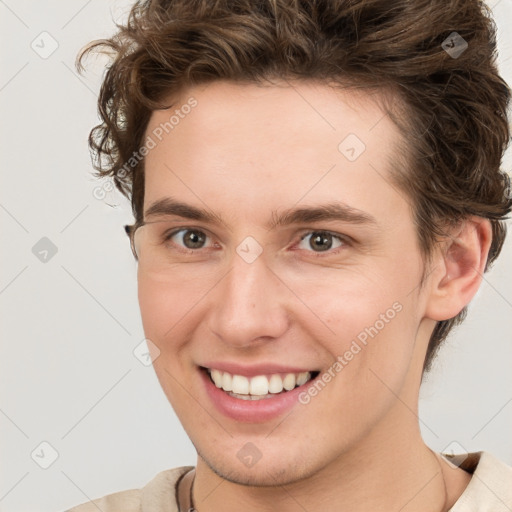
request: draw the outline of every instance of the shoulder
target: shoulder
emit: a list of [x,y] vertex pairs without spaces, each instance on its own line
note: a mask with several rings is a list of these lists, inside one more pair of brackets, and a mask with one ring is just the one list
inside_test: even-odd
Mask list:
[[175,489],[179,479],[194,467],[192,466],[184,466],[176,468],[165,470],[159,473],[149,482],[143,487],[139,489],[134,489],[117,492],[106,496],[83,503],[67,510],[66,512],[96,512],[99,510],[106,512],[177,512],[177,507]]
[[457,456],[448,459],[473,475],[470,482],[460,497],[449,512],[509,512],[512,508],[512,467],[506,464],[488,452],[481,451]]

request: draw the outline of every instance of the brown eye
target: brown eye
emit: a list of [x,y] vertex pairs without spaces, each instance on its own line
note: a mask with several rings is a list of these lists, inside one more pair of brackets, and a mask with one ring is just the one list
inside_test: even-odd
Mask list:
[[[322,231],[315,231],[307,234],[301,238],[301,243],[306,240],[307,249],[313,249],[313,252],[323,252],[328,251],[333,248],[338,248],[344,243],[341,237],[328,232]],[[336,239],[338,240],[337,245],[332,246]]]
[[[179,241],[181,238],[181,242],[185,248],[190,249],[199,249],[203,247],[206,239],[206,235],[202,232],[197,230],[187,229],[182,229],[175,232],[167,238],[170,239],[176,237]],[[184,233],[180,236],[176,236],[180,233]]]

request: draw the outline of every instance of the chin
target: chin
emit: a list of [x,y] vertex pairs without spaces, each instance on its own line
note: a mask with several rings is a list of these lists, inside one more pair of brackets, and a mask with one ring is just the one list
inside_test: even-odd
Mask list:
[[225,459],[206,457],[198,452],[199,456],[206,465],[218,476],[228,481],[239,485],[255,487],[274,487],[292,484],[308,477],[315,473],[315,468],[302,468],[298,465],[296,460],[285,461],[282,457],[278,457],[278,461],[268,460],[264,461],[263,458],[251,467],[243,467],[243,463],[233,464]]

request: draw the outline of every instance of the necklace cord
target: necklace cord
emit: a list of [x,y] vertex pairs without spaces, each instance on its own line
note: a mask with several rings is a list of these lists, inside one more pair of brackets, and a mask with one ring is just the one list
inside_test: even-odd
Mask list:
[[191,483],[190,488],[190,510],[187,512],[197,512],[195,508],[195,506],[193,498],[193,488],[195,480],[195,473],[194,471],[194,476]]
[[430,452],[431,451],[435,458],[440,470],[441,475],[443,480],[444,492],[444,501],[442,506],[440,510],[440,512],[448,512],[446,509],[448,498],[448,493],[445,479],[443,470],[441,464],[437,455],[429,448]]

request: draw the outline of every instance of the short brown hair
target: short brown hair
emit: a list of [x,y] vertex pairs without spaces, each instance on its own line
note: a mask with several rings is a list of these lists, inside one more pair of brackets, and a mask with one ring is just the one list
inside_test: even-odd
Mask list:
[[[511,209],[510,180],[499,168],[509,139],[507,111],[511,91],[496,69],[496,29],[488,7],[479,0],[141,0],[132,7],[127,23],[110,39],[94,41],[80,53],[77,65],[80,71],[83,57],[93,49],[105,50],[113,57],[102,84],[98,105],[102,122],[91,131],[89,141],[97,176],[113,178],[117,188],[130,199],[136,223],[143,218],[144,178],[144,159],[127,168],[126,163],[140,149],[152,111],[169,107],[162,104],[163,98],[186,87],[221,79],[259,84],[273,78],[316,80],[378,90],[391,89],[405,110],[402,118],[389,112],[404,136],[404,165],[397,166],[394,179],[412,202],[422,254],[428,257],[445,226],[472,215],[490,219],[493,234],[486,270],[500,253],[506,234],[504,220]],[[430,339],[423,370],[428,371],[437,350],[449,331],[465,317],[465,307],[455,318],[437,323]],[[449,51],[456,41],[457,55]]]

